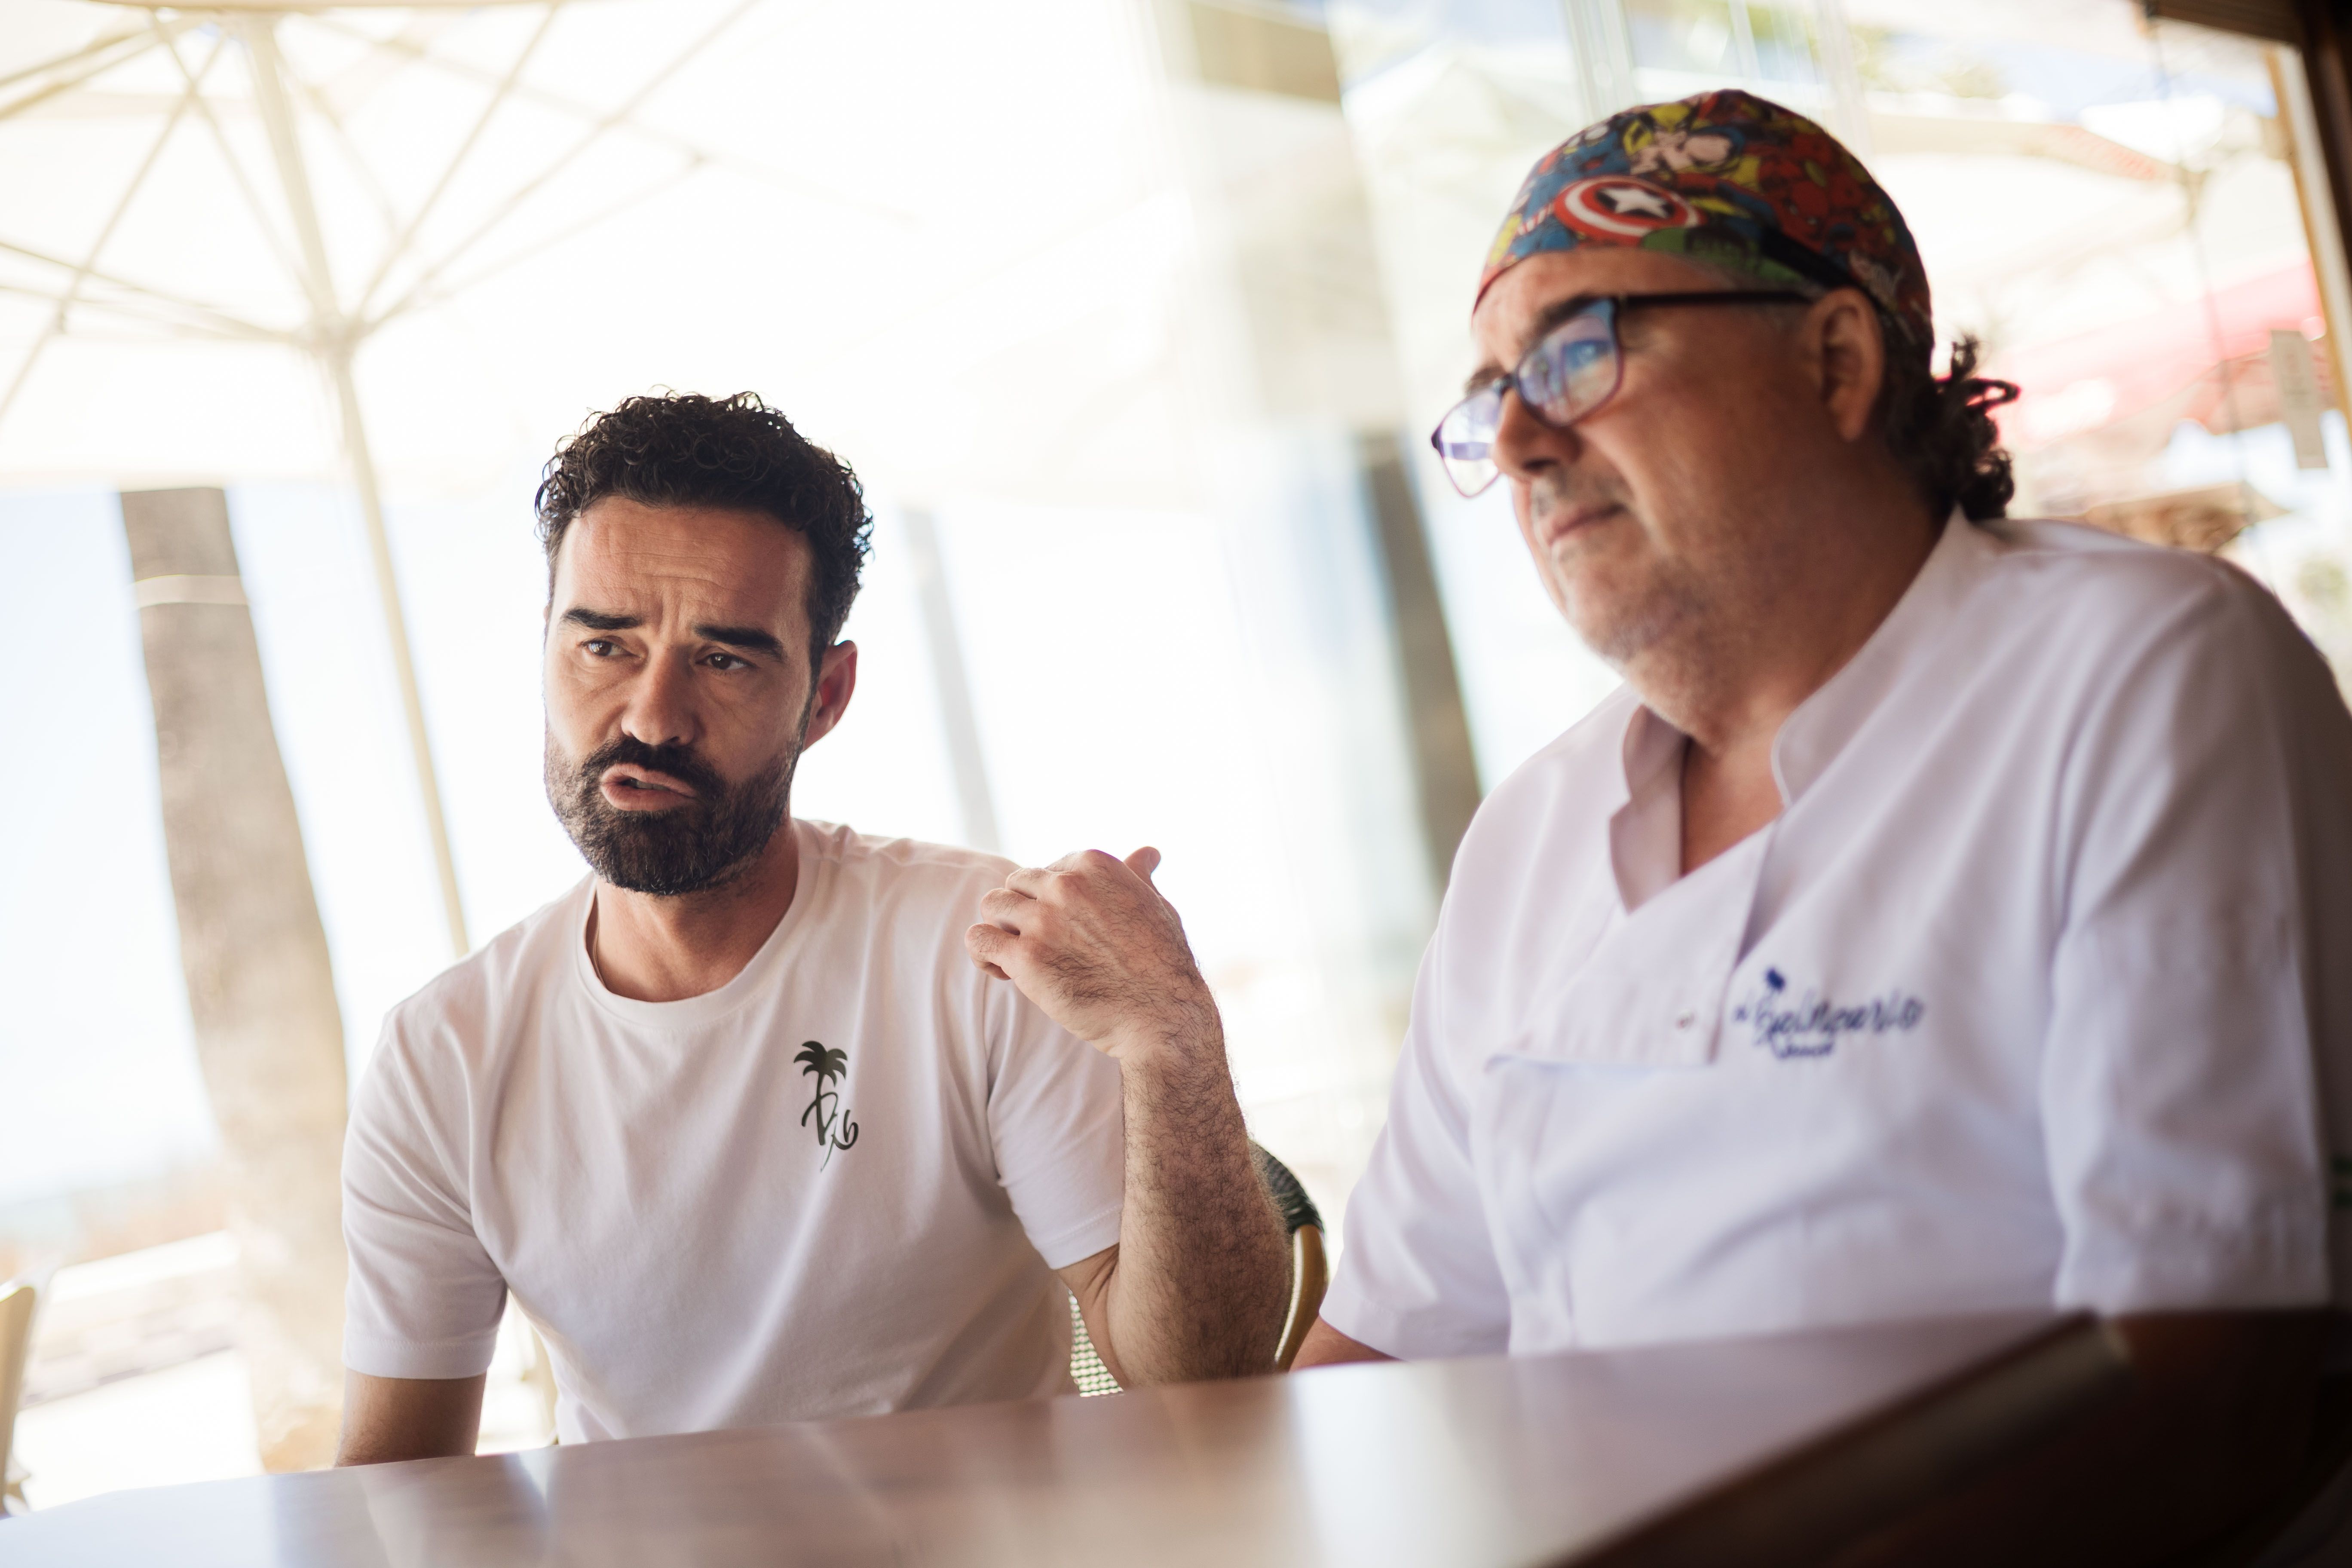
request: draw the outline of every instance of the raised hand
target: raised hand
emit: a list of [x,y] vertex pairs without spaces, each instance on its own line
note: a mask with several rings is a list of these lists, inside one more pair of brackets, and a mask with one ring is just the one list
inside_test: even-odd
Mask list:
[[1150,883],[1160,853],[1148,846],[1121,861],[1102,851],[1080,851],[1042,869],[1020,868],[981,901],[983,922],[969,928],[965,942],[974,963],[993,976],[1009,979],[1062,1026],[1119,1059],[1207,1041],[1222,1044],[1215,1005],[1195,963],[1177,913]]
[[1072,855],[1044,869],[1018,869],[985,898],[965,941],[975,964],[1011,982],[1065,1028],[1118,1061],[1121,1082],[1126,1174],[1118,1244],[1060,1272],[1079,1301],[1090,1332],[1124,1381],[1138,1384],[1268,1372],[1288,1296],[1288,1247],[1285,1229],[1252,1165],[1247,1133],[1224,1056],[1220,1017],[1174,910],[1150,882],[1160,856],[1146,847],[1121,861],[1098,850]]

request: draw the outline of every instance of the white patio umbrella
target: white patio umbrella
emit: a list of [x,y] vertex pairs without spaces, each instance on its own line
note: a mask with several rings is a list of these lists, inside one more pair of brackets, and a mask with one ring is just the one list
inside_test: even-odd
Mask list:
[[753,384],[852,456],[876,492],[917,503],[940,496],[1181,505],[1193,495],[1171,383],[1171,300],[1185,248],[1185,209],[1149,94],[1155,67],[1138,8],[1037,0],[979,8],[928,0],[881,9],[761,0],[580,0],[482,5],[244,1],[200,9],[74,0],[0,0],[0,484],[67,480],[131,485],[341,477],[358,493],[453,946],[467,947],[464,917],[383,517],[383,492],[479,493],[611,398],[661,384],[721,393]]
[[[384,329],[462,293],[488,269],[508,268],[652,194],[646,184],[551,228],[530,203],[618,137],[667,155],[666,182],[718,155],[633,119],[647,99],[694,61],[757,3],[740,0],[679,30],[680,41],[649,57],[626,91],[596,100],[573,100],[529,86],[524,73],[565,6],[531,5],[463,54],[437,55],[432,45],[464,21],[455,3],[338,7],[237,0],[211,9],[123,5],[99,20],[55,14],[38,19],[71,39],[64,48],[9,64],[0,86],[0,121],[47,110],[54,125],[144,151],[112,183],[15,202],[0,237],[12,266],[0,285],[46,316],[0,384],[0,421],[47,395],[67,408],[77,370],[59,349],[69,342],[262,348],[306,360],[331,392],[332,437],[363,516],[452,947],[462,956],[469,943],[383,513],[380,477],[352,361]],[[454,146],[416,149],[393,172],[355,138],[343,109],[381,90],[394,72],[422,67],[476,91]],[[271,449],[233,468],[237,476],[316,465],[321,433],[302,419],[268,429]],[[198,241],[140,253],[134,218],[154,213]],[[509,132],[496,180],[465,183],[499,129]],[[79,180],[94,172],[89,155],[59,157],[51,171]],[[386,178],[430,176],[420,195],[403,202]],[[520,101],[552,113],[515,133]],[[356,198],[376,207],[376,234],[350,210]],[[55,428],[27,433],[56,457]],[[148,467],[152,458],[101,464],[119,472]]]

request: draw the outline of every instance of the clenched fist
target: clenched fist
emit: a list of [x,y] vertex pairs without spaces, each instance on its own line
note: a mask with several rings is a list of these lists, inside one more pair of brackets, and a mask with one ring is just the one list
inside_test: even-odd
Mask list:
[[1120,1060],[1220,1038],[1216,1007],[1191,952],[1178,914],[1150,882],[1160,852],[1146,847],[1121,861],[1099,850],[1073,854],[1043,869],[1020,868],[981,901],[982,921],[966,931],[967,947],[975,963],[995,977],[1008,978],[1062,1026]]

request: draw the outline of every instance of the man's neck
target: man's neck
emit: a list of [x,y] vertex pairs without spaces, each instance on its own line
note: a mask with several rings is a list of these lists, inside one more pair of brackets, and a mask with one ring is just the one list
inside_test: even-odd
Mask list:
[[751,867],[720,887],[688,895],[656,896],[634,892],[597,881],[586,937],[590,957],[606,988],[620,996],[646,1002],[674,1002],[716,991],[738,975],[768,940],[791,906],[797,887],[798,855],[795,827],[788,816]]
[[1835,676],[1868,641],[1909,589],[1940,536],[1943,519],[1926,520],[1916,502],[1899,497],[1853,521],[1863,524],[1822,540],[1845,539],[1845,546],[1816,550],[1782,583],[1762,584],[1737,612],[1707,616],[1628,668],[1628,679],[1652,709],[1691,738],[1683,764],[1684,872],[1692,871],[1773,820],[1782,806],[1771,766],[1775,742],[1789,715]]

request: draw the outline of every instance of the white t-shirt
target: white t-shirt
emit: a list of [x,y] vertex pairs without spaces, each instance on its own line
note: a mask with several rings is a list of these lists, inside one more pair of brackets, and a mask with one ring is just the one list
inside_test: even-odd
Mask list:
[[2326,666],[2266,592],[2226,564],[2056,523],[1954,521],[1904,599],[1860,653],[1784,723],[1773,754],[1784,810],[1772,824],[1687,877],[1679,876],[1681,735],[1622,690],[1513,775],[1483,806],[1465,839],[1418,984],[1389,1121],[1347,1213],[1347,1247],[1322,1314],[1360,1342],[1404,1357],[1614,1346],[1937,1314],[2079,1306],[2106,1313],[2352,1302],[2352,1235],[2340,1194],[2352,1138],[2352,727]]
[[508,1290],[546,1339],[559,1387],[558,1430],[565,1440],[700,1430],[1062,1393],[1069,1388],[1067,1297],[1054,1272],[1117,1243],[1122,1199],[1122,1120],[1118,1068],[968,961],[961,935],[1009,864],[981,855],[798,821],[798,889],[787,914],[744,971],[714,993],[656,1005],[613,995],[595,976],[583,942],[593,879],[500,936],[394,1010],[356,1095],[343,1161],[345,1229],[351,1260],[344,1361],[362,1374],[457,1379],[485,1372]]

